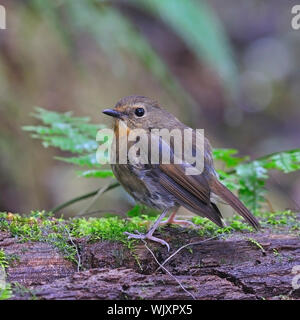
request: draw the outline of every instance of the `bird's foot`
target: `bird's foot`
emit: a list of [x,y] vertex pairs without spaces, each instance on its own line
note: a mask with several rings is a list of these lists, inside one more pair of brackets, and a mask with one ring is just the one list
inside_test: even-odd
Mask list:
[[159,224],[161,225],[174,224],[181,225],[187,227],[192,227],[197,228],[199,227],[190,221],[186,220],[178,220],[171,216],[165,221],[163,221]]
[[169,252],[170,249],[170,247],[169,245],[166,241],[159,238],[153,236],[151,231],[146,234],[142,234],[137,231],[136,232],[138,233],[134,233],[124,232],[125,235],[128,235],[128,239],[132,239],[149,240],[160,243],[161,244],[166,246]]

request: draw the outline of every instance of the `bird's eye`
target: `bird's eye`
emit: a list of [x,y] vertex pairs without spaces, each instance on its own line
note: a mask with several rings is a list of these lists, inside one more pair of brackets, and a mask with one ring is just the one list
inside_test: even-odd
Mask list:
[[135,111],[135,115],[139,117],[142,117],[143,116],[145,112],[144,108],[136,108]]

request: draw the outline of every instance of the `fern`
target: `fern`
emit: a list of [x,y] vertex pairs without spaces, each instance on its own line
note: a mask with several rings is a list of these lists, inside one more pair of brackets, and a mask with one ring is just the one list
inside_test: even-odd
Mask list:
[[227,168],[231,168],[235,167],[241,163],[249,159],[247,158],[249,157],[238,157],[235,155],[239,152],[237,150],[233,149],[215,149],[214,148],[213,153],[214,160],[220,160],[225,164]]
[[265,182],[269,177],[268,170],[273,169],[287,173],[289,173],[300,169],[300,149],[298,149],[281,152],[271,154],[251,162],[247,162],[248,157],[243,158],[239,158],[235,156],[238,152],[233,149],[216,149],[214,152],[214,158],[223,162],[227,168],[234,169],[226,173],[224,170],[217,170],[223,183],[231,190],[236,190],[238,193],[240,198],[244,201],[248,208],[254,212],[261,208],[261,205],[266,202],[265,194],[266,196]]
[[267,169],[275,169],[281,171],[285,173],[289,173],[300,169],[300,149],[294,149],[296,150],[292,150],[281,152],[275,153],[263,158],[260,163]]
[[94,153],[81,155],[82,156],[72,157],[64,157],[56,156],[55,159],[68,163],[80,166],[93,167],[99,167],[99,163],[97,161],[95,151]]
[[255,161],[245,164],[239,165],[236,169],[236,175],[239,182],[239,195],[242,201],[244,201],[245,205],[249,208],[254,212],[261,207],[261,205],[265,200],[264,196],[266,192],[265,187],[265,180],[268,178],[267,171],[260,163],[259,161]]
[[78,171],[78,175],[81,177],[92,178],[90,177],[97,178],[102,178],[113,177],[113,174],[111,170],[88,170],[86,171]]
[[[23,129],[32,133],[31,136],[36,139],[40,139],[44,147],[55,147],[63,151],[67,151],[74,155],[67,157],[57,156],[56,159],[61,161],[80,166],[89,167],[90,170],[86,171],[80,171],[79,176],[89,177],[94,176],[98,178],[112,176],[112,172],[107,170],[102,172],[101,166],[96,159],[96,151],[98,147],[96,140],[96,136],[99,129],[104,128],[104,126],[102,125],[91,124],[89,118],[85,117],[76,117],[72,116],[72,112],[61,113],[47,110],[40,108],[36,108],[36,112],[32,115],[43,123],[43,126],[24,126]],[[97,171],[91,171],[91,169],[95,169]]]

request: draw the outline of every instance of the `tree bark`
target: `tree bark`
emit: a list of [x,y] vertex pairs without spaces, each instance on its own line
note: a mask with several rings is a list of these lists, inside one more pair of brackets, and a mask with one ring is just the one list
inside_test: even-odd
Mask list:
[[151,253],[142,242],[134,250],[130,250],[121,243],[104,241],[91,244],[85,239],[74,240],[80,254],[81,271],[77,272],[77,266],[65,259],[57,249],[49,244],[41,242],[33,242],[19,243],[7,233],[0,231],[0,249],[3,248],[11,263],[7,270],[7,279],[15,289],[13,299],[96,299],[255,299],[300,299],[300,289],[297,289],[297,276],[295,266],[300,266],[300,240],[298,235],[264,233],[231,235],[227,238],[207,240],[194,236],[189,237],[186,232],[180,232],[178,228],[166,227],[161,236],[171,244],[171,252],[161,245],[147,242],[159,263],[163,262],[182,245],[191,242],[205,241],[199,244],[187,247],[179,252],[163,266],[171,273],[169,275],[163,268],[157,271],[158,265]]

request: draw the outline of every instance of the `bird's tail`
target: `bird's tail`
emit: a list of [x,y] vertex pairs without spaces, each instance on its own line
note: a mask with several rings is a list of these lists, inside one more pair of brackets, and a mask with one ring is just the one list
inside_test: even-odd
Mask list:
[[227,188],[219,181],[216,179],[214,179],[211,185],[211,191],[221,198],[227,203],[239,214],[252,226],[257,230],[261,227],[258,221],[254,216],[237,197]]

